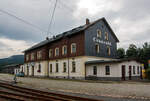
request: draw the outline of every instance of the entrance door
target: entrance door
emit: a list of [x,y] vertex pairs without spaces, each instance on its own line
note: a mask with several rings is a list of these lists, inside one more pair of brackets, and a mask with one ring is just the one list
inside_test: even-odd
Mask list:
[[34,76],[34,66],[32,66],[32,76]]
[[125,80],[125,65],[122,65],[122,80]]
[[95,65],[93,68],[93,75],[95,75],[96,77],[97,73],[97,67]]
[[133,79],[131,78],[132,76],[132,72],[131,74],[132,68],[133,67],[129,66],[129,80]]
[[140,67],[140,78],[143,79],[142,72],[142,67]]

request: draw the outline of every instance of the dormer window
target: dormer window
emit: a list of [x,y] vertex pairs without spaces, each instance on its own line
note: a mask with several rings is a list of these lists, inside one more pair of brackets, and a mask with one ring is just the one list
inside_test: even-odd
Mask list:
[[105,40],[108,40],[108,32],[105,32]]
[[97,37],[100,38],[101,38],[102,34],[100,29],[98,29],[97,32]]
[[62,54],[65,55],[67,54],[67,46],[65,44],[62,48]]
[[49,58],[51,58],[53,54],[53,50],[51,49],[49,49]]
[[59,48],[55,48],[55,56],[59,56]]
[[71,53],[76,53],[76,43],[72,43],[71,46]]
[[95,48],[96,53],[99,53],[100,51],[100,47],[98,43],[97,45],[96,43]]

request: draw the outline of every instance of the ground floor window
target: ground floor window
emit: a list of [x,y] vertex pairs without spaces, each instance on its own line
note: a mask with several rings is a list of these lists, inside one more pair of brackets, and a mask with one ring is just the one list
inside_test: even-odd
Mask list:
[[59,63],[56,63],[56,72],[60,72],[59,71],[58,67],[59,69],[58,64]]
[[97,75],[97,67],[95,65],[93,68],[93,75]]
[[133,74],[135,74],[135,66],[133,66]]
[[66,62],[64,62],[63,65],[63,71],[65,74],[66,70]]
[[72,61],[72,72],[76,72],[76,65],[75,61]]
[[105,68],[105,73],[106,75],[110,75],[110,68],[111,67],[107,66]]
[[139,74],[139,66],[137,66],[137,74]]
[[52,64],[50,64],[50,73],[52,73]]
[[37,73],[38,72],[41,72],[41,64],[39,64],[38,69]]

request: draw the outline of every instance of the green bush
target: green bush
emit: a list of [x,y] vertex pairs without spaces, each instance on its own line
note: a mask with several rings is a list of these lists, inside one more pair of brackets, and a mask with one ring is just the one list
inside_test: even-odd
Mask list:
[[146,75],[147,79],[149,79],[150,81],[150,69],[149,67],[146,71]]

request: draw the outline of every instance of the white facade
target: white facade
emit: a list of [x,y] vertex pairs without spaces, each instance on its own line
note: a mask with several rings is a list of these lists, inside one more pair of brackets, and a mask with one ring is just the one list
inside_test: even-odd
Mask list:
[[[143,67],[142,68],[140,63],[133,60],[131,61],[126,61],[115,63],[102,63],[92,64],[88,64],[86,67],[86,77],[93,76],[100,78],[116,78],[121,79],[122,77],[122,66],[125,66],[125,78],[129,78],[129,66],[131,66],[131,75],[132,79],[134,77],[140,77],[141,75],[141,70]],[[110,74],[108,75],[106,75],[106,66],[109,66],[110,70]],[[94,65],[97,69],[97,73],[95,76],[94,71]],[[135,68],[135,70],[132,69]]]

